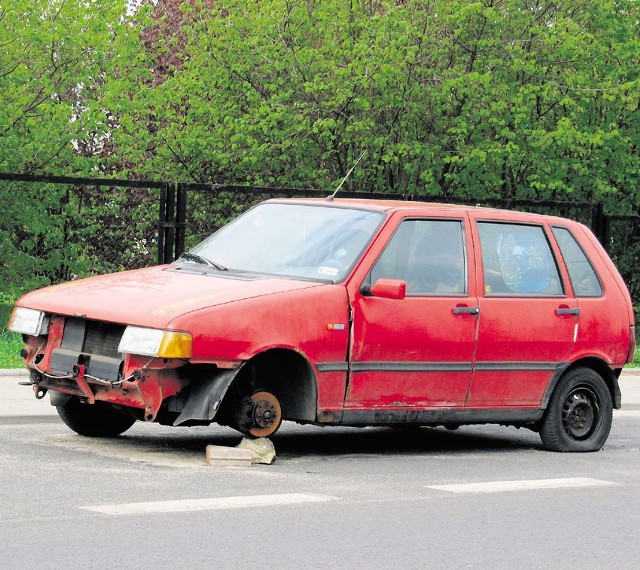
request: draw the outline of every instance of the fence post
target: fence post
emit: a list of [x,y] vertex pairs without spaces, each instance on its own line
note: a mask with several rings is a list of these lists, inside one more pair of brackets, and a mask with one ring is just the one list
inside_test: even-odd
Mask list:
[[602,203],[598,202],[592,210],[592,228],[596,236],[605,249],[608,250],[608,218],[604,213],[604,208]]
[[163,184],[160,188],[159,201],[158,228],[157,262],[159,264],[165,264],[164,253],[164,225],[166,217],[167,197],[167,185]]
[[187,188],[185,184],[179,183],[177,186],[175,223],[175,260],[184,252],[185,244],[186,216],[187,194]]
[[169,263],[174,260],[173,256],[174,252],[175,236],[175,205],[176,195],[174,183],[167,183],[162,186],[161,191],[158,248],[158,263],[161,264]]
[[610,217],[603,213],[602,215],[601,228],[601,232],[602,238],[601,242],[606,251],[609,252],[610,246],[609,248],[610,242]]

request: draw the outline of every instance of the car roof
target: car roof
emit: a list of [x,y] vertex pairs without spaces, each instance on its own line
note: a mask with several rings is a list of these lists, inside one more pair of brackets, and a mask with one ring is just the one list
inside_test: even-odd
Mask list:
[[424,202],[409,200],[393,200],[358,198],[277,198],[267,201],[271,203],[302,203],[314,205],[341,207],[351,207],[389,213],[393,211],[400,211],[409,212],[419,210],[470,212],[484,213],[488,216],[497,216],[501,219],[527,219],[536,218],[540,220],[544,219],[550,221],[566,221],[566,218],[527,212],[472,205],[466,205],[432,202]]
[[409,210],[429,208],[446,209],[457,209],[468,210],[474,207],[466,205],[457,205],[442,203],[413,201],[407,200],[393,200],[377,199],[355,198],[277,198],[267,201],[271,202],[302,203],[329,206],[347,206],[381,211],[398,210]]

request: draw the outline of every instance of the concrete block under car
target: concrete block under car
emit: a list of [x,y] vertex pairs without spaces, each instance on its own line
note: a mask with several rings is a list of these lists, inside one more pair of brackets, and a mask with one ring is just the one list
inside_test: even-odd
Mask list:
[[212,445],[206,445],[206,463],[210,465],[219,466],[231,466],[246,467],[251,466],[252,462],[253,454],[250,450],[231,447]]

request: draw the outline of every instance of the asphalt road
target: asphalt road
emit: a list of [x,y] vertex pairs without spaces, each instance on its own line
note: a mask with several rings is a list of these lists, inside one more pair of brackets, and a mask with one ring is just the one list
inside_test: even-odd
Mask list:
[[274,464],[241,468],[208,466],[203,459],[206,444],[235,445],[241,440],[236,431],[220,428],[170,428],[140,423],[115,440],[86,439],[71,433],[57,418],[47,400],[35,401],[28,388],[17,387],[15,375],[0,377],[0,569],[110,568],[515,568],[638,568],[639,546],[637,531],[640,515],[640,376],[626,374],[622,382],[623,409],[615,412],[611,436],[601,452],[590,454],[560,454],[544,451],[536,433],[497,426],[464,427],[454,433],[443,429],[324,428],[286,424],[273,438],[278,457]]

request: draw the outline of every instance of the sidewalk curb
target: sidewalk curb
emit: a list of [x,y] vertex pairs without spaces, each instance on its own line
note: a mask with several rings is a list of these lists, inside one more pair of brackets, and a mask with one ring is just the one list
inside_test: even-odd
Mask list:
[[5,376],[28,376],[29,372],[26,368],[20,368],[18,369],[0,369],[0,377]]
[[5,425],[17,425],[48,424],[61,424],[62,421],[56,412],[55,413],[55,407],[53,413],[49,414],[36,415],[18,416],[14,415],[8,416],[0,416],[0,426]]

